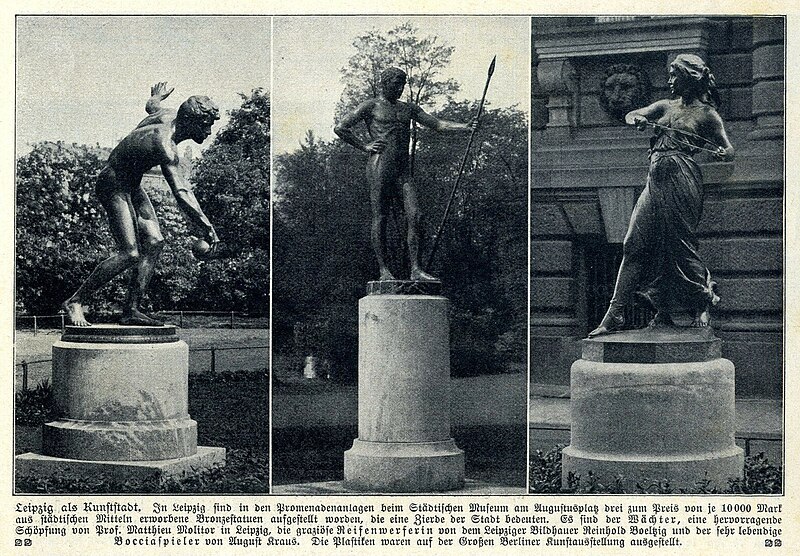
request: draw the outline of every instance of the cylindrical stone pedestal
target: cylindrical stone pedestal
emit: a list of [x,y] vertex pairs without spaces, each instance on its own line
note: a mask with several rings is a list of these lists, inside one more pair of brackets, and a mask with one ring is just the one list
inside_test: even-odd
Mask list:
[[174,326],[153,327],[94,325],[90,327],[68,326],[61,340],[54,344],[52,378],[57,420],[43,425],[42,454],[24,454],[17,457],[17,472],[42,475],[71,473],[76,475],[103,474],[140,478],[188,475],[225,461],[224,448],[197,447],[197,423],[188,415],[188,346],[178,338]]
[[377,492],[425,492],[450,490],[462,487],[464,482],[464,455],[451,438],[450,424],[449,383],[450,379],[449,352],[448,300],[442,296],[410,294],[367,295],[359,301],[359,436],[344,456],[345,488]]
[[116,327],[96,325],[91,327],[72,327],[53,347],[53,386],[58,420],[45,425],[43,431],[43,451],[45,455],[85,460],[132,461],[174,459],[194,454],[197,449],[197,424],[188,415],[188,346],[176,336],[174,327],[151,327],[148,331],[141,327]]
[[728,478],[742,477],[744,457],[742,449],[735,445],[734,365],[720,356],[721,341],[709,330],[671,328],[624,332],[583,340],[583,357],[572,365],[571,373],[571,444],[562,451],[562,483],[567,487],[570,473],[580,477],[581,484],[586,482],[590,472],[599,483],[612,486],[621,475],[624,487],[630,491],[638,484],[644,487],[666,479],[674,489],[695,487],[698,482],[708,480],[714,486],[725,488]]

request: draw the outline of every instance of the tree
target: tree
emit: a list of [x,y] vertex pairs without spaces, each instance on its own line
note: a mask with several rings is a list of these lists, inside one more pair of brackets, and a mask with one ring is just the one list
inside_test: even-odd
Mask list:
[[298,151],[277,157],[275,196],[273,215],[274,283],[273,316],[273,342],[298,355],[320,355],[329,360],[340,378],[346,378],[354,367],[357,317],[355,311],[355,304],[375,266],[365,224],[369,218],[369,196],[363,182],[363,158],[357,151],[339,142],[333,143],[320,142],[309,132]]
[[192,178],[198,199],[221,238],[235,255],[231,258],[200,263],[198,286],[189,303],[197,307],[244,311],[262,314],[269,313],[269,217],[270,195],[269,185],[270,167],[270,96],[261,89],[254,89],[249,95],[241,94],[242,105],[229,113],[230,119],[195,165]]
[[[365,282],[375,277],[376,265],[369,240],[369,196],[364,174],[365,155],[340,142],[321,142],[310,133],[297,151],[277,157],[274,211],[274,262],[273,339],[276,351],[328,357],[337,376],[347,381],[355,376],[357,345],[357,299],[363,295]],[[503,369],[508,360],[524,360],[526,340],[527,258],[527,124],[523,112],[512,109],[487,109],[461,191],[454,206],[433,270],[441,275],[452,303],[452,365],[455,376]],[[429,237],[459,169],[460,151],[451,138],[423,130],[419,150],[420,169],[415,180],[421,203],[429,217],[422,227]],[[449,103],[437,116],[463,121],[476,112],[478,103]]]
[[[64,299],[78,287],[99,261],[108,256],[115,246],[108,229],[105,212],[94,194],[96,176],[105,163],[109,150],[84,146],[45,142],[34,145],[32,150],[17,161],[16,244],[17,300],[23,309],[34,314],[52,314],[59,310]],[[159,308],[169,308],[193,287],[195,279],[187,248],[173,239],[186,235],[186,226],[174,202],[170,203],[168,194],[153,187],[146,187],[160,220],[161,230],[167,242],[147,298]],[[90,301],[96,312],[109,312],[126,294],[129,275],[125,273],[97,292]]]
[[16,167],[16,251],[17,299],[24,309],[35,314],[53,314],[67,296],[91,270],[94,264],[102,255],[103,247],[111,240],[110,235],[102,225],[103,210],[93,198],[92,188],[95,176],[103,165],[97,152],[83,146],[70,146],[59,143],[38,143],[29,153],[18,160]]

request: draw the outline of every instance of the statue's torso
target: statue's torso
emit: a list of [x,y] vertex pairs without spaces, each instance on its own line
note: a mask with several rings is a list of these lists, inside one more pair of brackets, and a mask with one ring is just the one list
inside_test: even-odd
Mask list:
[[412,105],[399,101],[392,103],[384,99],[376,99],[372,109],[365,120],[372,140],[383,140],[386,144],[386,148],[380,156],[385,159],[392,159],[396,163],[405,164],[407,160],[410,135],[410,123],[413,113]]
[[[707,143],[700,139],[704,134],[704,129],[709,118],[709,111],[714,109],[708,105],[698,102],[690,106],[682,105],[680,99],[671,102],[663,115],[655,123],[672,129],[657,128],[657,133],[652,149],[656,151],[676,150],[691,154],[697,152],[696,147],[708,147]],[[680,134],[680,130],[688,133]]]
[[177,151],[171,138],[172,130],[171,122],[166,123],[156,123],[148,125],[141,125],[132,131],[114,148],[109,157],[108,164],[118,176],[124,176],[131,179],[138,179],[151,168],[165,163],[167,159],[177,155]]

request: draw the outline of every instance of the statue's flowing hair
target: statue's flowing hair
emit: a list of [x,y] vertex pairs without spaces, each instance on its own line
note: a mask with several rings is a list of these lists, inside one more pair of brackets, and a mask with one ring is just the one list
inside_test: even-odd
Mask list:
[[714,77],[710,70],[703,60],[698,56],[690,54],[681,54],[676,57],[671,66],[692,80],[694,87],[698,94],[698,98],[703,102],[716,108],[721,102]]

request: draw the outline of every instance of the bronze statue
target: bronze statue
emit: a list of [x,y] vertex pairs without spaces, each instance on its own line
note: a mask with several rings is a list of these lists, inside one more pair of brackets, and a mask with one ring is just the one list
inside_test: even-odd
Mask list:
[[[437,279],[425,272],[420,265],[419,244],[419,211],[414,183],[410,174],[409,157],[410,125],[412,120],[437,131],[472,131],[477,125],[477,120],[465,124],[439,119],[426,113],[416,104],[400,101],[406,82],[406,72],[397,68],[388,68],[380,75],[381,93],[379,97],[365,101],[343,118],[335,128],[335,132],[341,139],[358,149],[368,153],[367,174],[371,197],[372,217],[371,240],[379,266],[380,280],[395,280],[386,263],[386,232],[391,200],[395,197],[402,197],[407,221],[407,240],[411,270],[411,280],[422,281],[433,281]],[[361,121],[365,122],[371,141],[365,143],[353,133],[352,128]]]
[[610,306],[601,323],[588,337],[593,337],[620,329],[624,323],[622,310],[639,284],[646,283],[642,294],[657,310],[650,327],[673,325],[671,313],[686,310],[692,314],[692,327],[705,328],[710,324],[710,308],[719,301],[709,270],[699,257],[696,231],[702,213],[704,190],[700,168],[692,156],[700,151],[710,152],[717,158],[727,161],[733,160],[734,150],[726,134],[722,120],[716,110],[719,99],[714,78],[703,60],[695,55],[681,54],[671,63],[668,82],[671,93],[680,97],[674,100],[662,100],[628,113],[625,122],[642,130],[649,125],[655,129],[655,136],[651,139],[650,166],[647,181],[634,209],[623,245],[623,257]]
[[166,90],[166,83],[161,82],[151,87],[151,96],[146,105],[147,116],[111,151],[106,165],[97,177],[96,194],[107,214],[112,235],[116,243],[117,252],[98,264],[89,277],[63,305],[72,324],[79,326],[91,326],[84,314],[83,305],[87,297],[123,271],[133,269],[129,292],[120,323],[126,325],[159,326],[164,324],[141,311],[140,304],[144,292],[152,276],[164,242],[152,204],[141,183],[144,173],[154,166],[159,165],[181,209],[209,245],[205,258],[213,258],[219,242],[216,232],[195,198],[182,160],[178,153],[177,145],[188,138],[200,144],[210,135],[212,125],[219,117],[219,108],[207,96],[191,96],[177,110],[161,108],[161,101],[167,98],[174,89]]

